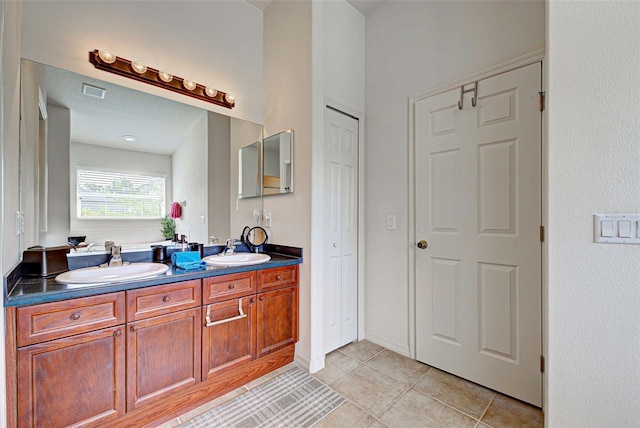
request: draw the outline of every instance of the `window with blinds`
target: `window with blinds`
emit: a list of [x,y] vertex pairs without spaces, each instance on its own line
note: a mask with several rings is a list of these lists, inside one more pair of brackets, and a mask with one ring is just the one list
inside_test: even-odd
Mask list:
[[113,172],[77,168],[77,194],[77,219],[159,219],[165,215],[165,177]]

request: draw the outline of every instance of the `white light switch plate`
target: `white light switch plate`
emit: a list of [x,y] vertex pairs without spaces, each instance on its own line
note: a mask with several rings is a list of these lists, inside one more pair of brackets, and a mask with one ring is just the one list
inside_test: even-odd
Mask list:
[[635,244],[640,244],[640,214],[600,214],[594,216],[594,242],[600,243]]
[[386,229],[389,230],[395,230],[396,228],[396,215],[387,215],[386,220]]

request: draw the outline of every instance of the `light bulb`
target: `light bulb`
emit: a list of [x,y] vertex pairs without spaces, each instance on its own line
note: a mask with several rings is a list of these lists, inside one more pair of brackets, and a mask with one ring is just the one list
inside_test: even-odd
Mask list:
[[169,73],[163,71],[159,71],[158,74],[160,79],[165,82],[168,83],[172,81],[173,79],[173,75]]
[[131,64],[131,68],[136,72],[140,74],[144,74],[147,70],[147,66],[141,62],[139,61],[132,61]]
[[117,57],[116,56],[109,47],[104,47],[98,50],[98,54],[101,60],[106,63],[111,64],[115,62]]
[[212,98],[216,96],[218,92],[215,88],[210,87],[206,87],[205,90],[206,95]]
[[134,142],[136,141],[136,137],[132,135],[123,135],[123,140],[129,142]]
[[186,79],[184,79],[183,82],[183,86],[188,90],[193,90],[196,88],[196,84],[194,81]]
[[230,92],[225,94],[225,99],[228,103],[233,104],[235,104],[236,99],[234,94]]

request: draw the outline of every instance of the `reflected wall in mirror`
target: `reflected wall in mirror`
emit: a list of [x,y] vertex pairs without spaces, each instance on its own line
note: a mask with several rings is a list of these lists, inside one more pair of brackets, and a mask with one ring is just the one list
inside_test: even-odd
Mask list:
[[176,231],[189,237],[190,242],[209,242],[209,237],[215,235],[221,240],[238,235],[244,226],[254,222],[253,211],[262,209],[261,199],[244,202],[237,201],[238,176],[235,168],[238,163],[238,148],[262,139],[262,126],[163,98],[23,59],[21,83],[20,170],[20,208],[25,214],[24,232],[21,244],[22,249],[35,245],[52,246],[66,244],[68,236],[87,235],[86,242],[100,244],[109,239],[119,244],[162,242],[160,218],[167,213],[172,202],[176,201],[182,204],[182,216],[176,220]]
[[260,145],[258,141],[244,147],[240,149],[238,154],[239,160],[238,165],[239,169],[238,180],[238,198],[241,199],[256,197],[261,195],[260,190]]
[[293,192],[293,150],[294,134],[292,129],[269,136],[263,140],[263,196]]

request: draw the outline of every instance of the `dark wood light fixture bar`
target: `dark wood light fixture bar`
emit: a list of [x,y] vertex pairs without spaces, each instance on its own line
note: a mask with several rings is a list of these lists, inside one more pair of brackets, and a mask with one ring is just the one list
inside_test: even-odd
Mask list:
[[[230,94],[218,90],[213,97],[207,94],[207,87],[198,83],[187,80],[177,76],[173,76],[171,80],[167,82],[161,79],[159,70],[149,67],[142,73],[135,71],[132,66],[132,61],[121,57],[113,56],[114,61],[110,63],[103,60],[100,56],[100,52],[97,48],[96,50],[89,52],[89,61],[98,69],[129,78],[178,93],[207,102],[231,109],[235,106],[235,98]],[[190,82],[195,86],[191,91],[185,87],[185,80],[188,84]]]

